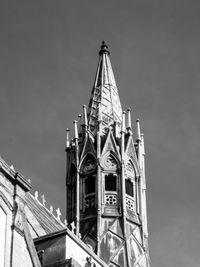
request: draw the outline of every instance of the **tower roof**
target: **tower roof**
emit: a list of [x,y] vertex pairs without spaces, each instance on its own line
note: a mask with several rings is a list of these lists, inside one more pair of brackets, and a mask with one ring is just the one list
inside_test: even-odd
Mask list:
[[102,121],[104,126],[108,126],[116,122],[120,127],[122,120],[122,110],[117,88],[109,56],[110,52],[108,51],[108,47],[103,40],[101,47],[101,49],[99,52],[99,60],[96,74],[92,92],[89,104],[88,115],[88,123],[90,131],[94,133],[97,129],[97,122],[100,118]]

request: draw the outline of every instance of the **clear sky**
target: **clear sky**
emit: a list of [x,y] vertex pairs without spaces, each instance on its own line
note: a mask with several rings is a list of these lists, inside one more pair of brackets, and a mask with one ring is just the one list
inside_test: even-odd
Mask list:
[[14,165],[15,169],[31,179],[35,190],[45,194],[48,204],[60,208],[65,214],[65,128],[72,128],[72,123],[80,112],[83,104],[88,104],[97,65],[99,47],[102,40],[106,40],[111,52],[111,60],[123,108],[132,107],[134,122],[139,116],[145,137],[146,156],[147,197],[151,267],[199,267],[200,263],[199,249],[200,245],[200,179],[199,175],[200,155],[200,125],[199,121],[200,107],[200,52],[200,1],[190,0],[138,0],[122,1],[110,0],[104,1],[86,0],[74,1],[64,0],[7,1],[1,1],[0,11],[0,154],[9,163]]

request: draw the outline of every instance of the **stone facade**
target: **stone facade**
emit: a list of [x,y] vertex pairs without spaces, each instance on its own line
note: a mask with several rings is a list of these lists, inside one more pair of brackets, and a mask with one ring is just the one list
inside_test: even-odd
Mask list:
[[[72,227],[68,227],[60,221],[60,213],[57,209],[57,215],[53,215],[52,208],[48,209],[45,204],[44,197],[42,197],[40,202],[37,191],[34,196],[30,194],[31,184],[20,174],[11,167],[0,157],[0,231],[1,235],[0,244],[0,267],[37,267],[76,266],[91,266],[102,267],[107,265],[100,259],[82,242],[80,238],[75,235]],[[88,265],[88,261],[91,261],[91,265]]]
[[131,112],[128,108],[127,113],[122,111],[119,95],[109,57],[109,53],[107,45],[103,42],[99,54],[99,62],[88,108],[83,105],[83,119],[82,124],[74,120],[75,135],[70,144],[68,133],[67,136],[67,145],[66,149],[67,157],[67,219],[69,223],[74,223],[76,229],[76,233],[91,249],[95,253],[110,267],[117,266],[122,266],[149,267],[149,262],[147,220],[146,199],[145,164],[144,158],[145,156],[143,135],[140,132],[140,125],[138,119],[134,128],[131,124]]
[[13,170],[13,167],[9,167],[1,158],[0,160],[0,200],[1,218],[5,217],[5,221],[1,219],[1,230],[4,237],[1,245],[3,249],[0,253],[1,253],[1,267],[20,266],[24,266],[25,262],[27,267],[37,266],[41,266],[28,227],[25,212],[25,195],[31,188],[30,183],[25,180],[23,176]]
[[103,42],[99,54],[99,61],[89,105],[83,107],[83,120],[74,121],[75,135],[69,142],[69,131],[67,131],[66,149],[67,169],[66,179],[67,209],[65,222],[61,222],[60,218],[61,214],[59,209],[54,212],[53,207],[47,208],[44,196],[39,197],[38,192],[31,194],[31,183],[11,166],[10,166],[0,157],[0,267],[48,267],[65,266],[88,267],[149,267],[148,236],[147,225],[144,139],[140,131],[139,119],[133,128],[131,122],[131,113],[129,108],[126,115],[122,110],[117,88],[109,57],[108,46]]

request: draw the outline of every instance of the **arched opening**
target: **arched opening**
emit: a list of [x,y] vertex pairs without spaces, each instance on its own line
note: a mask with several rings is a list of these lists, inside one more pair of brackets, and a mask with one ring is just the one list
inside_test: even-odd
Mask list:
[[134,197],[134,186],[133,182],[129,179],[126,179],[125,182],[126,194],[132,197]]
[[86,196],[87,195],[95,193],[95,176],[93,175],[88,175],[90,176],[86,176],[85,179],[85,188],[84,192]]
[[94,208],[95,206],[96,185],[96,161],[94,157],[90,154],[88,154],[82,164],[81,169],[80,191],[81,195],[81,203],[80,207],[83,211],[83,212],[87,210],[87,209]]
[[113,174],[109,173],[111,174],[106,174],[105,177],[105,191],[112,191],[116,192],[117,190],[117,176],[114,174]]

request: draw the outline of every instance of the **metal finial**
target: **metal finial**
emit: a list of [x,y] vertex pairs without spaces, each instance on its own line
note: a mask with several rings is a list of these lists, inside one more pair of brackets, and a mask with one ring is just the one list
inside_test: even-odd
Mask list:
[[107,53],[109,56],[110,53],[108,49],[108,47],[105,42],[106,41],[102,41],[101,50],[99,51],[99,55],[104,54],[102,53]]

